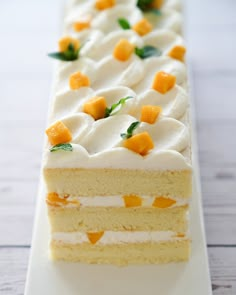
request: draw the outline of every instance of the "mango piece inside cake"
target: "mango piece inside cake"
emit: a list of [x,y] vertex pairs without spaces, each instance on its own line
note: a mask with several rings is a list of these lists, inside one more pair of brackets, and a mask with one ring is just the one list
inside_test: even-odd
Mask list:
[[87,232],[87,236],[90,242],[90,243],[95,244],[96,244],[96,242],[100,240],[104,234],[104,231],[99,231],[101,232]]
[[153,207],[160,208],[166,208],[170,207],[176,203],[176,201],[170,198],[161,196],[162,197],[156,197],[152,205]]
[[161,93],[162,94],[164,94],[170,90],[175,86],[176,82],[176,78],[175,76],[165,72],[160,71],[162,72],[157,72],[155,76],[153,81],[152,88],[153,89]]
[[105,117],[105,111],[107,106],[106,101],[104,97],[93,97],[84,104],[83,109],[84,112],[90,115],[96,120],[101,119]]
[[49,142],[53,145],[57,145],[57,144],[70,142],[72,139],[72,135],[70,131],[63,122],[59,121],[58,121],[52,125],[48,128],[46,129],[46,133],[48,137]]
[[127,40],[125,39],[121,39],[116,45],[113,52],[113,56],[120,61],[126,61],[130,58],[134,51],[134,45]]
[[127,195],[123,196],[123,197],[126,209],[127,208],[136,207],[140,207],[142,204],[142,198],[136,195]]

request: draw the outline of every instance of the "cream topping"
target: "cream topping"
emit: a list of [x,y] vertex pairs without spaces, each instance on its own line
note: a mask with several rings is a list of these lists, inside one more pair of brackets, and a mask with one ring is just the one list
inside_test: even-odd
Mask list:
[[[119,231],[116,232],[112,231],[105,231],[101,239],[97,241],[96,245],[114,244],[135,243],[158,242],[173,240],[182,240],[184,237],[178,237],[176,232],[168,231],[153,231],[149,232],[135,231],[123,231],[125,232]],[[73,244],[90,243],[86,233],[78,232],[53,232],[52,235],[52,240],[69,244]]]
[[[79,202],[78,204],[68,203],[67,205],[61,204],[61,207],[77,207],[79,203],[79,205],[83,207],[125,207],[124,199],[123,196],[120,195],[116,196],[109,196],[81,197],[68,197],[67,200],[69,201],[73,201],[75,200]],[[152,205],[156,197],[154,196],[141,196],[142,200],[142,206],[140,207],[152,207]],[[170,207],[172,208],[186,205],[190,202],[189,201],[185,199],[176,197],[171,197],[171,200],[177,201]]]
[[[185,152],[188,148],[189,142],[189,133],[187,123],[178,121],[187,112],[188,106],[187,94],[183,87],[186,83],[186,67],[183,63],[166,56],[174,45],[183,44],[182,38],[174,33],[167,30],[178,31],[181,24],[178,12],[169,9],[167,3],[178,3],[172,0],[165,2],[160,18],[149,12],[147,16],[154,26],[154,30],[143,37],[138,36],[133,30],[123,30],[118,27],[117,18],[126,17],[132,24],[142,18],[142,13],[136,6],[136,1],[117,0],[114,7],[101,11],[95,10],[94,1],[87,1],[83,0],[68,10],[65,22],[70,25],[81,17],[89,14],[92,18],[91,29],[76,34],[83,45],[80,58],[72,62],[61,62],[58,68],[55,85],[55,96],[50,117],[50,124],[60,119],[71,131],[73,138],[71,142],[73,148],[72,152],[59,151],[50,153],[48,143],[44,154],[44,168],[108,168],[131,169],[168,170],[187,170],[191,169],[190,161]],[[134,133],[147,131],[153,139],[155,147],[144,157],[123,147],[123,142],[120,134],[125,132],[132,122],[139,120],[142,106],[147,104],[158,105],[162,107],[162,113],[154,124],[141,123]],[[125,62],[121,62],[115,59],[112,54],[115,44],[122,38],[126,38],[136,46],[155,45],[161,49],[164,56],[147,58],[143,60],[134,54]],[[129,100],[110,117],[96,121],[89,115],[83,113],[83,105],[93,96],[104,96],[109,107],[123,97],[132,96]],[[164,95],[151,89],[154,76],[159,70],[175,75],[177,79],[177,85]],[[91,83],[90,87],[85,87],[73,91],[69,89],[69,76],[78,71],[88,76]]]

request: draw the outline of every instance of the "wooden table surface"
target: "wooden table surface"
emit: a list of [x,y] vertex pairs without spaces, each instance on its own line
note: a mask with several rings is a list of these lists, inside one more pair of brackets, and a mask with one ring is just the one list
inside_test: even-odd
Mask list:
[[[20,1],[9,0],[0,2],[0,141],[0,279],[0,294],[6,295],[15,294],[23,294],[30,248],[41,161],[42,147],[52,75],[52,61],[45,56],[47,52],[55,49],[58,36],[62,0]],[[194,94],[196,109],[199,152],[206,232],[213,291],[214,295],[236,295],[236,114],[236,16],[236,0],[217,1],[209,0],[203,1],[187,0],[186,31],[189,58],[192,67]]]

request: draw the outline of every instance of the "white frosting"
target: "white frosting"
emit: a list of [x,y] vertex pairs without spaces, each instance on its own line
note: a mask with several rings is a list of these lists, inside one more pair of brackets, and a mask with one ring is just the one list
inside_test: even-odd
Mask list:
[[[93,1],[81,1],[76,3],[73,8],[69,10],[67,15],[65,19],[65,33],[71,33],[73,23],[77,21],[85,15],[91,15],[92,17],[91,28],[100,30],[106,34],[112,32],[114,32],[121,29],[117,22],[118,18],[123,18],[127,19],[132,26],[143,18],[143,14],[141,10],[136,6],[137,1],[132,0],[130,1],[122,0],[124,1],[116,1],[116,5],[108,9],[100,11],[95,9]],[[161,15],[157,15],[153,13],[145,13],[145,17],[150,21],[155,28],[160,29],[168,29],[173,31],[177,33],[181,33],[182,19],[182,15],[176,10],[180,10],[180,4],[173,0],[168,0],[168,2],[162,7],[161,11]],[[106,24],[109,18],[109,26]]]
[[[179,121],[184,115],[188,108],[188,101],[186,92],[183,87],[186,83],[186,68],[184,63],[166,56],[154,57],[142,60],[134,54],[127,62],[120,62],[113,57],[112,52],[115,45],[121,38],[125,38],[137,46],[151,45],[159,47],[162,51],[163,55],[167,55],[170,49],[177,44],[183,44],[182,38],[174,33],[167,30],[178,31],[181,23],[178,12],[169,9],[167,3],[177,3],[177,1],[169,0],[165,3],[160,17],[148,12],[145,17],[150,18],[155,28],[151,33],[141,37],[131,30],[122,30],[117,23],[118,17],[127,17],[132,24],[142,18],[142,13],[136,6],[136,1],[117,0],[115,6],[100,12],[94,8],[94,1],[81,0],[78,4],[73,3],[73,9],[69,9],[65,22],[70,25],[79,18],[86,15],[91,15],[93,20],[91,29],[76,34],[84,45],[81,51],[81,58],[72,62],[63,62],[59,64],[55,85],[56,93],[50,116],[50,124],[60,119],[71,131],[73,151],[69,152],[59,151],[51,153],[47,144],[44,154],[44,167],[49,168],[108,168],[131,169],[168,170],[180,170],[191,169],[189,158],[184,156],[189,144],[189,134],[187,125]],[[132,122],[139,120],[142,106],[148,104],[161,106],[163,110],[157,121],[153,124],[141,123],[134,133],[139,133],[145,131],[149,133],[153,140],[155,147],[144,157],[123,147],[123,142],[120,134],[125,132]],[[93,96],[104,96],[109,107],[123,97],[132,96],[129,100],[110,117],[96,121],[89,115],[83,113],[83,104]],[[178,85],[164,95],[151,89],[154,76],[159,70],[176,75]],[[86,87],[73,91],[69,89],[69,76],[79,70],[89,77],[91,83],[90,88]]]
[[[178,237],[176,232],[168,231],[153,231],[149,232],[135,231],[116,231],[118,232],[110,231],[105,231],[101,239],[97,241],[96,245],[115,244],[135,243],[158,242],[174,240],[182,240],[184,237]],[[90,243],[86,233],[78,232],[53,232],[52,235],[52,240],[68,244],[75,244]]]
[[[84,207],[124,207],[125,205],[123,196],[119,195],[115,196],[109,196],[81,197],[68,197],[67,200],[69,201],[65,206],[62,202],[61,207],[78,207],[78,205]],[[142,196],[142,207],[152,207],[152,205],[156,197],[154,196]],[[170,207],[172,208],[186,205],[190,202],[189,201],[185,199],[176,197],[172,197],[170,198],[176,202]],[[69,202],[71,201],[75,201],[74,200],[78,201],[78,204],[74,203],[75,204]]]

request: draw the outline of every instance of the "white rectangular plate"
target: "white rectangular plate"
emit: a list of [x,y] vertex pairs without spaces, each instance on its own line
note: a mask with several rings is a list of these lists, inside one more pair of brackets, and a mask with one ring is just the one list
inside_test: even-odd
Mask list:
[[88,265],[76,263],[54,262],[50,261],[48,255],[49,231],[49,226],[46,213],[45,196],[43,185],[40,186],[39,197],[34,231],[26,285],[25,291],[25,295],[90,295],[94,294],[99,295],[137,295],[146,294],[150,295],[154,294],[169,295],[208,295],[212,294],[211,289],[203,221],[198,165],[196,159],[194,159],[194,186],[192,202],[190,210],[192,245],[192,252],[190,261],[186,263],[178,263],[162,265],[134,266],[120,267],[105,265]]

